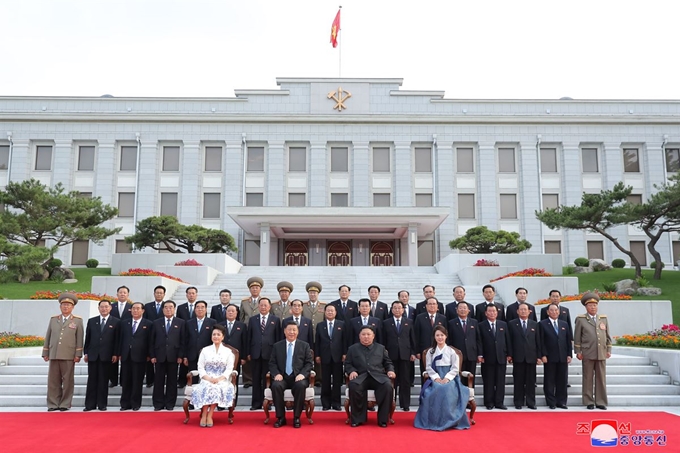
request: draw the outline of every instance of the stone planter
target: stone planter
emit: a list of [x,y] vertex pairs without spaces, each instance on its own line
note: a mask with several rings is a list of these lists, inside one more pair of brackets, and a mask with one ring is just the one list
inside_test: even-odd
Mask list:
[[202,265],[204,266],[157,266],[155,270],[182,279],[183,281],[192,285],[207,286],[211,285],[219,273],[217,270],[209,266]]
[[[512,303],[516,300],[515,291],[518,287],[523,287],[527,289],[528,293],[527,301],[533,304],[538,300],[548,298],[551,290],[555,289],[560,291],[562,295],[568,295],[579,294],[578,281],[578,277],[509,277],[498,281],[491,283],[496,289],[497,294],[502,298],[506,306]],[[572,313],[572,320],[574,316]]]
[[42,352],[42,346],[34,346],[32,347],[10,348],[0,348],[0,366],[4,366],[8,364],[8,359],[11,357],[36,356],[41,356]]
[[458,276],[463,284],[464,285],[486,285],[493,279],[509,273],[515,272],[519,269],[515,266],[469,266],[463,268],[458,272]]
[[92,278],[92,292],[96,294],[106,294],[115,298],[118,286],[127,286],[130,290],[129,299],[135,302],[147,302],[153,300],[153,295],[154,287],[161,285],[166,288],[166,297],[170,297],[182,283],[168,278],[157,276],[104,276]]

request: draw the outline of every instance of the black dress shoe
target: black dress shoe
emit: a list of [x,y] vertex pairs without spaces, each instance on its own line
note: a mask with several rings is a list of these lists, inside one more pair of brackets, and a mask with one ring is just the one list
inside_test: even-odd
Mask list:
[[294,428],[299,428],[301,427],[301,423],[300,418],[294,418],[293,425]]
[[504,405],[498,405],[500,406],[495,406],[495,408],[502,410],[507,410],[507,407]]
[[557,407],[550,405],[552,406],[549,406],[550,409],[553,410]]
[[107,407],[102,407],[97,410],[101,411],[107,411]]
[[410,408],[408,407],[403,407],[403,409],[402,407],[403,411],[408,412],[410,411]]
[[278,418],[276,422],[274,423],[273,427],[275,428],[279,428],[287,424],[287,423],[285,418]]
[[597,405],[596,408],[602,410],[607,410],[607,407],[603,405]]
[[380,422],[379,421],[378,426],[382,428],[386,428],[387,427],[387,423],[384,423]]
[[156,407],[155,406],[154,411],[160,411],[164,409],[161,407]]
[[195,408],[194,405],[190,403],[189,405],[189,409],[192,410],[196,409]]
[[251,411],[260,410],[262,409],[262,406],[251,406],[249,410]]
[[128,407],[122,407],[118,410],[122,411],[126,411],[132,409]]
[[351,424],[351,428],[352,427],[354,428],[359,426],[363,423],[356,423],[352,422]]
[[531,405],[527,406],[527,407],[532,410],[536,410],[538,408],[534,405]]
[[88,412],[94,410],[94,408],[87,408],[87,407],[83,409],[83,412]]
[[587,409],[589,410],[593,410],[595,409],[595,405],[591,404],[589,404],[588,406],[587,404]]
[[139,411],[140,409],[140,407],[135,407],[131,409],[134,411]]
[[515,409],[521,410],[522,408],[522,406],[515,406]]
[[558,404],[557,407],[563,409],[568,409],[568,407],[566,405],[562,404]]
[[174,406],[167,406],[165,409],[169,411],[173,411],[174,410]]
[[371,407],[371,408],[366,409],[369,411],[376,411],[376,408],[375,407]]
[[67,411],[70,409],[65,407],[60,407],[59,410],[60,411],[62,412]]
[[58,411],[58,408],[48,408],[47,411],[49,412]]
[[252,387],[252,384],[244,384],[243,387],[245,389]]
[[332,406],[332,409],[336,411],[340,411],[342,410],[341,406],[337,405],[336,406]]
[[492,410],[493,408],[493,406],[489,405],[487,405],[486,408],[488,410]]
[[322,411],[328,411],[332,408],[329,407],[322,407]]

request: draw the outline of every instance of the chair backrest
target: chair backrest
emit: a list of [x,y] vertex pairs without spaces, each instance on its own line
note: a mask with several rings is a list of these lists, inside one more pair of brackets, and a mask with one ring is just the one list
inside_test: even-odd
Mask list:
[[239,353],[238,349],[230,345],[222,343],[222,346],[225,346],[231,350],[235,357],[234,363],[234,367],[237,368],[238,367],[239,359]]

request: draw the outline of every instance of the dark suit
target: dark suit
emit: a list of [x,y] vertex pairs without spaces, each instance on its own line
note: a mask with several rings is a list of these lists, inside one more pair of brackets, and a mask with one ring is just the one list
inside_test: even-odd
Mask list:
[[[310,319],[300,315],[299,319],[298,332],[298,336],[297,338],[309,344],[311,349],[314,350],[314,338],[312,322]],[[288,320],[294,320],[294,316],[290,316],[283,320],[281,324],[283,325]]]
[[336,319],[346,322],[351,319],[355,317],[359,316],[359,312],[357,302],[350,299],[347,300],[345,311],[343,311],[342,307],[341,298],[330,302],[330,305],[334,305],[336,308]]
[[[359,342],[359,335],[360,331],[363,326],[363,318],[360,316],[349,321],[349,336],[347,342],[348,347]],[[376,343],[383,344],[383,326],[382,321],[377,318],[368,316],[368,324],[374,328],[375,336],[374,340]]]
[[113,356],[119,356],[120,349],[119,326],[121,320],[109,315],[102,329],[100,316],[90,318],[87,324],[83,352],[88,358],[88,376],[86,388],[85,409],[103,409],[107,408],[109,375]]
[[349,375],[353,372],[358,373],[357,377],[349,381],[349,392],[351,407],[351,423],[365,423],[367,419],[367,390],[371,389],[375,390],[375,395],[378,406],[378,422],[387,424],[393,389],[390,381],[386,373],[390,371],[394,372],[393,365],[384,346],[374,342],[369,347],[363,346],[360,342],[349,347],[345,361],[345,373]]
[[430,314],[426,312],[427,313],[422,313],[416,317],[414,324],[415,331],[416,347],[417,354],[422,354],[422,351],[432,347],[433,339],[433,331],[434,327],[439,325],[447,328],[447,322],[445,316],[439,313],[434,314],[434,324],[431,324],[430,319]]
[[541,339],[541,357],[546,357],[547,361],[544,365],[544,391],[547,405],[553,407],[558,405],[566,405],[567,401],[567,381],[568,365],[567,358],[572,356],[572,342],[573,338],[570,326],[565,321],[558,319],[558,333],[556,333],[549,318],[539,322],[539,328]]
[[142,389],[146,365],[149,363],[147,359],[151,356],[151,343],[153,332],[153,322],[148,319],[141,318],[133,335],[132,328],[134,320],[132,318],[121,321],[120,328],[121,384],[122,388],[120,403],[121,408],[126,409],[136,409],[142,406]]
[[[271,388],[273,401],[276,409],[276,415],[278,419],[285,418],[284,390],[291,389],[294,399],[294,418],[299,418],[304,407],[305,395],[306,390],[309,385],[309,378],[313,365],[312,352],[308,343],[298,339],[294,343],[292,362],[292,374],[286,374],[286,365],[288,341],[284,340],[280,341],[273,345],[272,352],[268,365],[268,370],[271,376]],[[295,381],[295,377],[300,374],[305,378],[299,381]],[[280,374],[284,379],[280,381],[275,380],[275,377]]]
[[336,319],[333,322],[333,332],[332,339],[329,333],[327,320],[322,322],[317,325],[314,351],[315,359],[319,358],[321,362],[322,383],[321,394],[321,399],[322,407],[327,409],[332,407],[339,408],[341,401],[341,387],[343,384],[343,357],[346,353],[347,345],[347,330],[343,321]]
[[[470,372],[474,375],[476,375],[477,356],[481,355],[482,347],[477,320],[469,317],[467,317],[464,330],[460,318],[457,316],[448,322],[448,334],[447,343],[462,352],[463,360],[460,366],[460,371],[466,371]],[[464,379],[466,384],[468,379],[461,376],[461,380]]]
[[[132,318],[131,311],[132,304],[126,303],[124,308],[121,313],[119,309],[119,302],[115,300],[112,304],[112,309],[109,315],[115,318],[125,320],[123,319],[128,319]],[[113,387],[119,384],[119,365],[116,361],[116,363],[109,363],[109,380]]]
[[[210,318],[215,320],[217,322],[215,323],[220,323],[224,321],[226,321],[226,306],[224,306],[220,303],[212,307],[210,313]],[[237,314],[237,320],[238,318],[238,312]]]
[[[519,318],[517,311],[519,307],[519,302],[517,301],[506,307],[505,314],[505,320],[508,324],[511,320]],[[536,309],[533,304],[527,303],[530,310],[529,319],[537,322]]]
[[535,390],[536,380],[536,372],[537,360],[540,358],[541,348],[539,327],[537,322],[530,319],[526,320],[526,332],[523,331],[521,319],[514,319],[508,323],[508,328],[510,335],[510,356],[512,357],[513,369],[513,381],[514,385],[513,400],[515,406],[521,406],[526,405],[532,407],[536,406]]
[[397,373],[396,384],[398,388],[400,408],[409,408],[410,404],[410,372],[411,356],[417,355],[413,321],[403,318],[400,319],[400,328],[397,329],[396,318],[389,318],[383,322],[384,344],[390,358]]
[[[423,300],[423,301],[417,303],[416,306],[415,311],[415,315],[416,317],[421,314],[427,312],[426,305],[427,300]],[[438,302],[438,313],[445,315],[445,308],[442,302]]]
[[391,312],[388,306],[384,302],[377,300],[375,310],[371,310],[371,316],[378,318],[382,321],[388,318]]
[[488,407],[493,406],[502,407],[505,394],[505,377],[510,340],[506,322],[496,320],[496,332],[495,337],[492,331],[490,321],[486,320],[479,324],[478,330],[481,340],[482,349],[477,353],[482,355],[484,359],[481,368],[483,383],[484,404]]
[[[246,324],[240,321],[239,322],[237,317],[232,326],[231,332],[229,332],[228,320],[218,323],[224,326],[226,331],[223,343],[231,346],[235,348],[239,351],[239,362],[234,364],[234,369],[241,375],[241,360],[246,360],[248,355],[248,333]],[[238,402],[238,398],[239,390],[237,385],[235,389],[236,394],[234,406],[236,406]]]
[[[189,371],[198,369],[197,364],[200,353],[203,348],[212,344],[212,328],[217,322],[213,319],[204,316],[200,332],[198,329],[198,318],[194,317],[185,322],[185,336],[186,342],[185,349],[185,357],[188,361],[187,367]],[[186,373],[183,380],[180,374],[179,379],[180,386],[186,383]],[[198,383],[199,378],[196,375],[193,379],[194,384]]]
[[[193,309],[190,309],[188,301],[184,303],[177,306],[176,315],[177,317],[186,321],[195,316],[194,311]],[[193,306],[195,307],[196,302],[194,302]]]
[[[156,310],[156,304],[155,300],[146,304],[145,303],[143,318],[148,320],[152,323],[160,317],[163,317],[162,308],[160,307]],[[146,365],[146,381],[147,387],[151,387],[155,379],[155,375],[154,364],[147,360]],[[162,300],[161,303],[162,306]]]
[[185,336],[185,321],[176,317],[172,318],[170,329],[166,332],[166,318],[162,317],[154,321],[151,352],[151,358],[156,359],[155,370],[155,378],[152,401],[155,409],[166,409],[170,410],[175,406],[177,396],[178,359],[184,358]]
[[[487,305],[486,301],[475,306],[475,317],[480,324],[486,320],[485,307]],[[494,302],[494,304],[497,308],[498,312],[497,320],[501,321],[505,321],[505,307],[502,303]]]
[[248,329],[248,337],[249,353],[251,360],[252,380],[253,378],[251,407],[261,409],[264,397],[264,381],[269,368],[269,361],[271,357],[273,345],[283,338],[280,319],[271,313],[268,315],[264,333],[261,328],[261,314],[254,315],[249,320]]
[[[559,305],[559,312],[558,319],[566,322],[571,333],[573,339],[573,329],[570,314],[569,308]],[[548,312],[547,312],[550,305],[546,305],[541,309],[540,316],[540,320],[542,321],[546,319],[549,319]]]
[[[457,311],[458,303],[457,301],[453,301],[445,306],[445,315],[448,321],[449,321],[458,317]],[[468,307],[469,311],[468,318],[472,318],[476,319],[475,314],[475,306],[465,301],[463,301]]]

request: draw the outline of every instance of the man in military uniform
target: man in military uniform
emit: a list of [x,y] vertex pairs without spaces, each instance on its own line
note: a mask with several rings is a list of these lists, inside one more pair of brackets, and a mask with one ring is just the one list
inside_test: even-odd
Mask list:
[[606,410],[607,401],[606,384],[606,361],[611,355],[612,342],[610,336],[607,316],[598,314],[599,297],[593,293],[585,293],[580,302],[586,307],[587,313],[579,315],[575,318],[574,341],[574,350],[578,359],[582,361],[582,395],[583,403],[590,410],[596,408]]
[[[259,277],[255,276],[247,279],[247,285],[250,293],[250,297],[242,298],[240,306],[239,315],[240,321],[244,323],[247,326],[251,317],[259,314],[258,306],[259,304],[261,290],[264,284],[263,279]],[[243,387],[248,388],[252,386],[252,375],[250,362],[246,362],[242,367],[243,375]]]
[[83,354],[84,329],[82,318],[71,313],[78,300],[77,296],[72,293],[61,293],[58,298],[60,305],[61,314],[51,317],[47,329],[42,355],[43,359],[49,363],[47,399],[47,411],[66,411],[70,409],[74,391],[74,373],[75,363],[79,362]]
[[[312,281],[306,284],[306,290],[308,294],[309,300],[303,304],[303,316],[312,320],[313,339],[316,335],[316,331],[317,325],[325,320],[325,308],[327,304],[318,300],[319,295],[322,290],[322,285],[318,282]],[[314,370],[316,374],[315,386],[320,387],[322,379],[321,366],[315,363]]]
[[290,304],[290,296],[294,288],[292,283],[286,281],[282,281],[277,284],[277,290],[280,296],[280,299],[272,303],[271,312],[283,321],[286,318],[292,316]]

